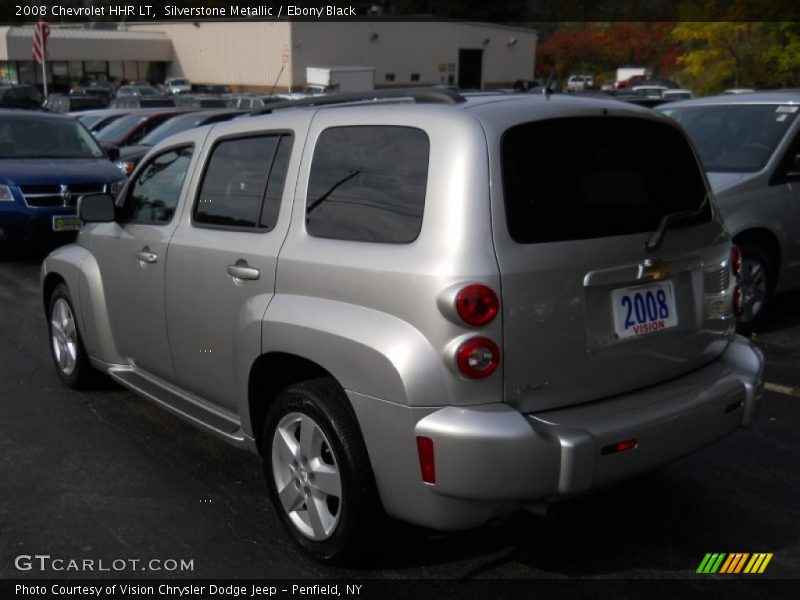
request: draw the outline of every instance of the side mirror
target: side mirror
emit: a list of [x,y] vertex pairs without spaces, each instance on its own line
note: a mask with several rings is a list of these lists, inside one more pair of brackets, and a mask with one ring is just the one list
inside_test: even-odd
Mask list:
[[115,220],[115,205],[113,196],[105,193],[97,193],[83,195],[78,198],[77,207],[80,220],[85,223],[106,222],[111,222]]
[[120,154],[120,149],[115,146],[111,146],[106,148],[106,152],[108,156],[110,161],[115,162],[119,160]]

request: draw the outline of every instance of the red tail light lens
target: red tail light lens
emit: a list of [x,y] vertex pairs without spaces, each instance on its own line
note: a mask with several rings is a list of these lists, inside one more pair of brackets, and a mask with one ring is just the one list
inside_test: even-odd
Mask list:
[[636,448],[637,444],[637,439],[630,439],[605,446],[601,448],[601,455],[606,455],[618,453],[627,451]]
[[420,436],[416,437],[422,478],[424,482],[434,484],[436,480],[435,475],[435,465],[433,439],[427,437]]
[[736,278],[740,278],[742,273],[742,257],[740,249],[736,246],[733,246],[731,250],[730,259],[731,269],[733,274]]
[[461,319],[468,324],[474,326],[482,326],[491,322],[495,317],[499,310],[499,301],[497,296],[493,290],[485,285],[474,284],[466,287],[459,291],[455,301],[457,311]]
[[737,317],[741,316],[742,312],[743,304],[743,293],[739,285],[736,285],[733,292],[732,301],[732,306],[734,314]]
[[484,378],[492,374],[496,369],[499,363],[500,357],[500,351],[496,344],[487,338],[481,337],[477,337],[468,340],[461,345],[456,352],[456,362],[461,373],[469,378],[478,379]]

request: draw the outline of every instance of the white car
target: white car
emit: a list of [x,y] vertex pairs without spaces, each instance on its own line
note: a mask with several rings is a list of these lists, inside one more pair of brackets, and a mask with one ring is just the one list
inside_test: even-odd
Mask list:
[[589,88],[588,84],[587,77],[582,75],[571,75],[567,81],[567,91],[570,92],[583,91]]
[[663,92],[661,97],[667,102],[682,100],[690,100],[694,98],[693,92],[689,90],[681,89],[668,89]]
[[165,81],[166,90],[168,94],[176,94],[187,93],[191,91],[191,85],[188,79],[182,78],[172,78]]

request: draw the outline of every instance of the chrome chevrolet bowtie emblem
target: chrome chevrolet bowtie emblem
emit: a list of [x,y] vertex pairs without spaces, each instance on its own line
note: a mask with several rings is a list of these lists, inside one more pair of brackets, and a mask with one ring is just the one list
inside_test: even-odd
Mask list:
[[63,206],[67,207],[72,196],[68,189],[68,185],[62,184],[60,186],[60,194]]

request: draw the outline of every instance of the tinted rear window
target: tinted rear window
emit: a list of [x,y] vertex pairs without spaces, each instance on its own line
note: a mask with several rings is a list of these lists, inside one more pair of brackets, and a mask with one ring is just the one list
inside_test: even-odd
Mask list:
[[[614,117],[585,117],[547,120],[519,125],[508,130],[502,138],[502,163],[505,204],[510,236],[519,243],[539,243],[615,236],[654,231],[667,213],[696,209],[702,204],[706,191],[702,175],[690,147],[681,133],[668,125],[643,119]],[[712,218],[709,209],[698,218],[679,222],[674,227],[688,226]]]

